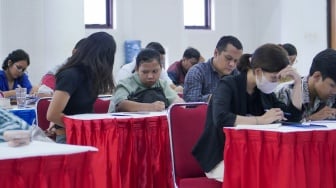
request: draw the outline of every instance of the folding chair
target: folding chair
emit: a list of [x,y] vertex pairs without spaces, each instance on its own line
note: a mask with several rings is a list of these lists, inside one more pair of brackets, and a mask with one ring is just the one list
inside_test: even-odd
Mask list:
[[180,103],[171,105],[168,110],[169,122],[169,130],[170,138],[171,154],[173,165],[173,176],[175,187],[184,188],[204,188],[202,187],[211,188],[218,188],[222,187],[222,183],[214,180],[208,179],[196,160],[191,153],[193,147],[196,143],[200,136],[203,131],[205,123],[207,107],[207,103],[199,102],[193,103]]
[[101,96],[98,96],[98,97],[95,102],[94,105],[94,113],[107,113],[109,108],[111,97],[111,95],[105,95]]
[[37,126],[38,126],[44,131],[48,129],[49,127],[50,122],[47,120],[46,116],[49,105],[52,98],[50,97],[42,97],[44,98],[40,98],[36,103],[36,122]]

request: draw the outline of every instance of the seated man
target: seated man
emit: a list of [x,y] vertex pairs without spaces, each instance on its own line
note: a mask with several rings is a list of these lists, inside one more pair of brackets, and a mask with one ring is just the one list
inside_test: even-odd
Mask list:
[[168,71],[167,70],[168,75],[175,85],[183,87],[185,77],[188,71],[192,66],[197,64],[200,60],[200,53],[197,49],[190,47],[186,49],[183,54],[183,58],[180,60],[175,62],[169,66]]
[[[162,69],[163,71],[161,72],[160,79],[166,80],[172,88],[176,91],[181,91],[181,88],[175,86],[165,70],[165,50],[161,44],[157,42],[151,42],[147,44],[146,48],[152,49],[157,51],[160,53],[160,57],[162,65]],[[131,61],[133,62],[126,64],[121,67],[116,76],[115,80],[117,84],[118,84],[120,80],[130,77],[135,71],[136,64],[135,61]]]
[[[309,75],[302,78],[303,98],[302,97],[304,109],[303,117],[303,121],[314,120],[322,120],[326,119],[335,118],[336,111],[335,107],[336,81],[336,51],[332,49],[326,49],[315,56],[311,65]],[[277,96],[279,100],[288,104],[291,100],[291,95],[293,88],[293,84],[288,84],[283,87],[276,92]]]
[[235,37],[231,36],[222,36],[218,42],[214,51],[214,56],[205,63],[199,63],[191,68],[189,70],[185,77],[183,93],[183,97],[186,102],[206,102],[210,100],[211,95],[215,89],[221,78],[227,75],[238,74],[238,72],[236,69],[237,63],[241,55],[242,55],[243,49],[241,42]]
[[122,111],[126,112],[137,111],[162,111],[167,108],[171,104],[177,102],[184,102],[170,86],[169,88],[168,82],[164,80],[159,79],[162,69],[162,64],[160,58],[160,54],[158,51],[151,49],[144,49],[139,52],[136,58],[135,74],[134,74],[127,78],[119,81],[119,83],[116,88],[114,95],[110,104],[109,112],[117,111],[118,112]]
[[289,43],[285,43],[285,44],[280,45],[285,49],[288,54],[289,61],[290,65],[292,65],[296,62],[297,54],[297,50],[295,46]]

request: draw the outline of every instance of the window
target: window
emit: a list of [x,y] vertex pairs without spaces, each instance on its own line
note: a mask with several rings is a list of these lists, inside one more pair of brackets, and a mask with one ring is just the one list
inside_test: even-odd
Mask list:
[[184,0],[184,23],[185,29],[211,29],[211,0]]
[[85,27],[88,28],[112,28],[113,24],[113,15],[112,10],[113,4],[112,0],[84,0],[84,17]]

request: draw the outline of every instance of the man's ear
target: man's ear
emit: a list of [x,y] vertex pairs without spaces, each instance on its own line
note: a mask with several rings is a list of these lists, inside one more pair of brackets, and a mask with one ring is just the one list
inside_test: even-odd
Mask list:
[[216,48],[214,51],[214,57],[218,56],[219,54],[219,52]]
[[315,82],[320,81],[318,80],[322,79],[322,75],[320,71],[315,71],[311,77],[312,77]]
[[13,64],[11,60],[7,60],[9,61],[7,63],[8,67],[12,65]]

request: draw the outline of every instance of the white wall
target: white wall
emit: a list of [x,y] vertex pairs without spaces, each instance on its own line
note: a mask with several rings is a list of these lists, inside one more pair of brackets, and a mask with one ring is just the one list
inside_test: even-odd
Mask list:
[[[151,41],[157,41],[163,44],[167,52],[167,64],[180,59],[185,48],[191,46],[199,49],[203,56],[207,59],[213,55],[215,45],[220,37],[224,35],[235,35],[243,42],[244,52],[251,53],[260,45],[267,42],[278,43],[290,42],[297,46],[299,55],[299,62],[296,66],[299,72],[303,75],[307,73],[314,55],[327,47],[326,16],[326,1],[314,0],[298,0],[294,1],[288,0],[213,0],[212,6],[214,15],[213,20],[214,30],[184,30],[183,23],[183,2],[179,0],[114,0],[116,12],[116,29],[112,30],[108,29],[102,30],[108,32],[115,37],[117,44],[117,50],[114,74],[124,62],[124,40],[137,39],[142,40],[142,47]],[[10,51],[19,48],[23,48],[30,54],[31,62],[29,69],[30,78],[36,85],[45,71],[53,66],[63,62],[69,56],[74,45],[79,39],[99,30],[93,29],[85,30],[83,20],[83,0],[57,0],[52,1],[36,0],[32,1],[20,0],[2,0],[0,4],[0,53],[1,63]]]
[[281,27],[281,38],[280,42],[284,42],[289,41],[296,45],[298,49],[298,63],[295,67],[298,69],[301,74],[308,74],[310,66],[312,62],[313,57],[319,52],[326,48],[328,43],[327,40],[327,1],[315,0],[299,0],[295,1],[289,0],[282,0],[282,23],[283,27]]
[[83,15],[83,4],[82,0],[62,0],[52,1],[36,0],[32,1],[18,0],[6,0],[0,2],[0,39],[2,39],[0,45],[0,51],[1,63],[11,51],[21,48],[25,50],[30,56],[31,64],[28,69],[30,79],[34,84],[38,84],[43,74],[49,69],[55,65],[62,63],[66,58],[71,55],[71,51],[76,42],[81,38],[85,36],[85,30],[83,26],[84,22]]

